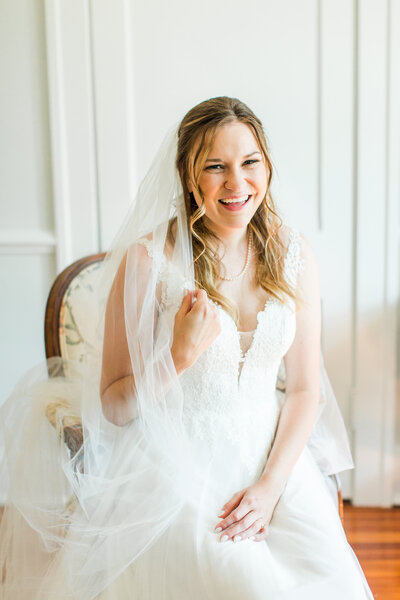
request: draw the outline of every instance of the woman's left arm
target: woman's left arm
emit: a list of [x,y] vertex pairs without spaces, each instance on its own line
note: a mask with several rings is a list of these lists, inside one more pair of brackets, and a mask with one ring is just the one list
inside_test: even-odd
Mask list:
[[321,313],[319,280],[316,260],[311,247],[306,239],[302,235],[302,253],[305,260],[305,269],[298,277],[298,286],[304,299],[304,304],[296,314],[296,334],[293,342],[284,358],[286,375],[285,396],[285,401],[282,408],[273,446],[269,455],[264,472],[261,479],[271,486],[277,486],[282,491],[293,467],[305,446],[311,433],[317,414],[320,395],[320,375]]
[[219,516],[224,518],[215,527],[222,527],[221,538],[225,535],[230,539],[245,539],[253,536],[257,542],[267,538],[269,524],[275,507],[283,491],[292,469],[304,448],[310,435],[317,415],[320,391],[319,372],[320,363],[321,321],[320,290],[317,263],[313,250],[305,237],[301,236],[302,255],[305,262],[305,268],[298,276],[297,285],[303,299],[304,303],[296,314],[296,331],[294,340],[284,359],[286,374],[286,386],[285,401],[282,407],[274,441],[262,476],[257,483],[236,493],[223,508],[222,512]]

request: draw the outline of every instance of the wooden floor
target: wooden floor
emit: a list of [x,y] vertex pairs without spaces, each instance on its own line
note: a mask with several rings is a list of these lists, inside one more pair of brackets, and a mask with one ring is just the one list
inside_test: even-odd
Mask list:
[[[345,502],[344,509],[344,524],[348,540],[356,554],[365,574],[376,600],[400,600],[400,507],[390,509],[353,507]],[[0,507],[0,521],[2,510]]]
[[376,600],[400,600],[400,507],[391,509],[355,507],[345,503],[344,508],[344,524],[348,540],[356,554]]

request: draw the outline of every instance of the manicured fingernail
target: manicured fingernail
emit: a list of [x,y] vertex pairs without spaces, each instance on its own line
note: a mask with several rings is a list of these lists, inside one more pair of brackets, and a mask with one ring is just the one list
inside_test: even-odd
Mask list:
[[217,527],[215,530],[215,532],[219,532],[222,531],[222,527]]
[[220,541],[223,542],[225,542],[230,538],[226,535],[222,536],[222,537]]
[[242,540],[240,539],[242,539],[240,535],[236,535],[233,539],[234,542],[238,542]]

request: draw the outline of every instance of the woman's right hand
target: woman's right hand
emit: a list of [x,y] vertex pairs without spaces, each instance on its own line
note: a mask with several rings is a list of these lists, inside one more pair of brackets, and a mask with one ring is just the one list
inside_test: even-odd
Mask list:
[[[171,352],[178,375],[197,361],[199,357],[211,344],[221,331],[217,308],[208,301],[207,293],[203,290],[196,290],[187,292],[175,317],[172,348],[171,346]],[[196,299],[192,306],[192,298]]]

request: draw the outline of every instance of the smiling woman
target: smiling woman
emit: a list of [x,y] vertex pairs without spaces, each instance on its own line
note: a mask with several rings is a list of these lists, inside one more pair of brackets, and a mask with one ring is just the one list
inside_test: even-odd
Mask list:
[[[12,495],[2,525],[1,558],[4,597],[23,599],[65,599],[228,600],[372,600],[372,596],[358,562],[347,541],[324,476],[353,467],[345,430],[320,357],[320,295],[316,260],[309,242],[299,231],[282,223],[270,193],[272,166],[261,122],[245,104],[235,98],[219,97],[202,102],[186,114],[177,130],[168,135],[139,189],[136,202],[102,268],[95,292],[100,316],[98,347],[88,347],[83,367],[60,361],[59,376],[40,380],[32,374],[18,388],[4,409]],[[71,458],[45,419],[46,403],[55,397],[71,402],[83,422],[84,442],[80,451]],[[275,391],[281,363],[287,372],[283,402]],[[25,439],[34,439],[28,456],[23,451]],[[55,363],[46,366],[54,374]]]
[[[273,172],[272,163],[262,123],[244,103],[237,101],[234,107],[226,105],[222,110],[220,100],[216,98],[200,104],[187,113],[180,126],[180,136],[177,155],[177,165],[183,186],[192,237],[195,274],[199,287],[204,288],[211,299],[223,307],[243,330],[249,321],[254,324],[254,314],[262,308],[267,298],[271,296],[278,298],[284,303],[291,297],[299,307],[301,300],[299,292],[295,293],[283,274],[283,261],[288,241],[288,233],[276,211],[270,189]],[[247,258],[250,253],[254,256],[250,262],[250,276],[230,286],[227,294],[223,293],[227,287],[222,282],[236,280],[231,275],[238,272],[237,265],[247,265]],[[239,314],[242,318],[239,324]]]

